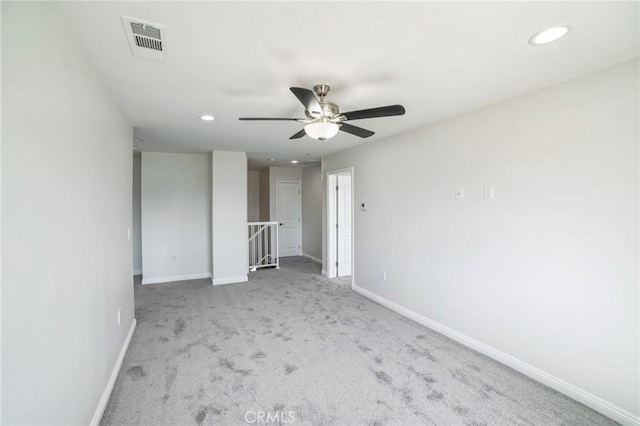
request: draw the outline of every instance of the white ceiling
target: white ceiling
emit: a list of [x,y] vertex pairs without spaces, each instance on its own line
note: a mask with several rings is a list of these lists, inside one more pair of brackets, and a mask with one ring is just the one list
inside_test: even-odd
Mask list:
[[[135,128],[135,136],[144,140],[135,144],[143,151],[202,152],[213,150],[247,151],[252,166],[285,165],[292,159],[306,160],[390,135],[554,84],[638,56],[639,50],[639,3],[633,2],[452,2],[404,3],[358,2],[342,3],[320,2],[69,2],[60,4],[60,9]],[[238,116],[303,117],[303,107],[289,91],[290,86],[311,87],[319,82],[333,86],[328,99],[338,104],[343,111],[400,103],[408,110],[405,116],[363,120],[353,123],[377,132],[367,140],[340,132],[335,138],[321,143],[310,139],[288,140],[303,125],[295,122],[239,122]],[[160,62],[132,57],[121,19],[122,14],[167,26],[166,59]],[[566,38],[550,45],[533,47],[528,44],[529,36],[538,31],[555,25],[568,25],[573,29]],[[198,118],[206,112],[215,115],[215,122],[204,122]]]

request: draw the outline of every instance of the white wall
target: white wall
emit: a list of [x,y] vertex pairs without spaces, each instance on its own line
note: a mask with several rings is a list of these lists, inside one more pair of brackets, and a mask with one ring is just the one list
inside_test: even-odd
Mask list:
[[270,167],[269,170],[269,201],[270,221],[277,221],[277,181],[295,181],[302,182],[302,168]]
[[211,172],[209,155],[195,154],[175,154],[142,152],[142,236],[143,284],[206,277],[211,275]]
[[213,151],[211,158],[212,170],[212,219],[213,227],[212,231],[213,251],[213,285],[247,281],[248,266],[247,239],[247,163],[246,152],[235,152]]
[[323,186],[324,182],[321,178],[321,168],[318,166],[302,168],[302,243],[303,253],[318,259],[322,259],[322,202]]
[[260,221],[271,221],[270,214],[270,185],[269,168],[265,168],[260,171],[259,186],[259,194],[260,216]]
[[142,252],[141,229],[141,153],[136,153],[133,157],[133,191],[132,204],[133,208],[132,237],[133,263],[133,268],[134,274],[141,274],[142,270]]
[[260,171],[254,170],[249,170],[247,178],[248,186],[247,200],[248,204],[248,222],[255,222],[260,221]]
[[[110,96],[52,4],[2,2],[2,9],[2,247],[2,424],[87,424],[91,421],[134,319],[131,243],[126,236],[132,221],[132,127]],[[117,309],[122,313],[122,326],[117,325]]]
[[[635,60],[479,110],[330,156],[325,159],[325,171],[355,165],[355,203],[368,202],[368,211],[355,210],[355,272],[356,285],[555,376],[632,413],[639,414],[639,246],[639,147],[638,64]],[[495,200],[483,200],[483,185],[494,185]],[[454,201],[454,187],[464,187],[464,201]],[[386,269],[387,281],[380,281],[380,268]]]

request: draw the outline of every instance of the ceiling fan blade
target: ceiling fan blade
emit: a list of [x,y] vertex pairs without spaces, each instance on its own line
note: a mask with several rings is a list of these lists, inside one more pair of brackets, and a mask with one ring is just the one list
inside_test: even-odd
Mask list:
[[339,130],[358,136],[362,138],[366,138],[371,136],[375,134],[375,132],[360,127],[354,126],[346,123],[342,123],[340,124],[340,128]]
[[299,121],[304,119],[292,118],[264,118],[244,117],[240,117],[239,120],[244,121]]
[[289,138],[290,139],[296,139],[304,137],[306,134],[304,128]]
[[348,120],[354,120],[372,118],[391,116],[404,115],[406,111],[402,105],[392,105],[390,106],[380,107],[368,109],[352,111],[339,114],[344,117]]
[[297,97],[304,106],[307,111],[312,114],[317,115],[322,115],[323,111],[313,91],[305,88],[291,87],[290,89],[293,94]]

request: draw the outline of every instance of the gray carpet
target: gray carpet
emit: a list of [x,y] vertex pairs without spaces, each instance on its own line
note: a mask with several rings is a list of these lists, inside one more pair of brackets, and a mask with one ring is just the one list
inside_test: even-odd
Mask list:
[[353,292],[342,282],[321,277],[317,265],[303,258],[286,258],[282,270],[262,270],[251,274],[250,283],[212,287],[207,279],[135,287],[137,327],[103,419],[102,425],[141,424],[151,425],[234,424],[284,424],[316,425],[602,425],[615,423],[584,406],[506,367]]

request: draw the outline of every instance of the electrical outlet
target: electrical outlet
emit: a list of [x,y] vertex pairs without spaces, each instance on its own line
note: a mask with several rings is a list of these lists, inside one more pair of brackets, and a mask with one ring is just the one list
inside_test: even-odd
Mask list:
[[493,185],[485,185],[483,188],[483,198],[486,199],[492,199],[494,198],[494,194]]
[[380,271],[380,280],[382,281],[386,281],[386,270],[382,269]]
[[463,187],[456,187],[455,190],[455,200],[463,200],[464,198],[464,191]]
[[119,327],[121,324],[121,309],[118,309],[117,312],[117,323]]

